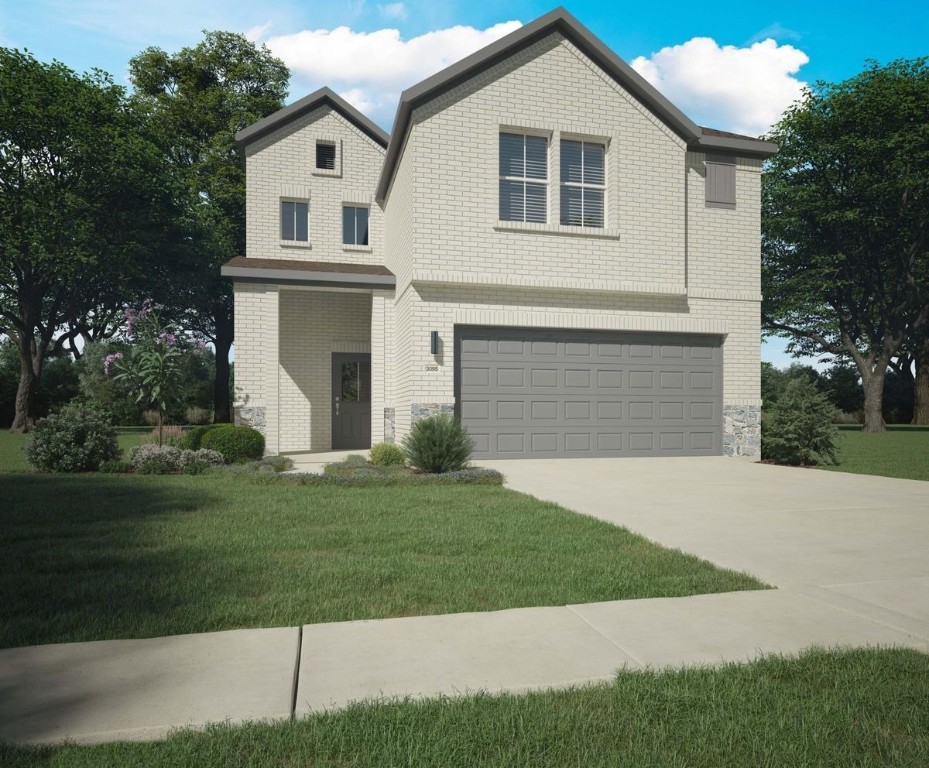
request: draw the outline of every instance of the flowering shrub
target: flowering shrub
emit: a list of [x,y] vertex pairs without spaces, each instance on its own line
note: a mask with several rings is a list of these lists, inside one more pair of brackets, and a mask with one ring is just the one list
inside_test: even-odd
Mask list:
[[115,379],[127,382],[136,397],[136,402],[143,406],[153,406],[157,409],[159,445],[163,443],[164,415],[170,401],[179,399],[179,385],[183,377],[188,356],[202,354],[206,346],[204,341],[193,342],[180,334],[174,325],[163,323],[159,313],[161,308],[147,298],[140,309],[126,308],[125,313],[126,335],[132,345],[127,354],[119,352],[107,356],[104,361],[104,369],[108,376],[112,370]]
[[130,463],[133,469],[139,472],[149,474],[162,474],[183,471],[190,465],[217,466],[224,464],[223,455],[216,451],[204,449],[194,450],[185,450],[174,446],[150,444],[142,444],[130,450]]
[[88,472],[97,471],[101,463],[118,459],[120,455],[116,430],[101,413],[69,405],[59,413],[39,420],[35,425],[26,449],[27,458],[34,468],[40,471],[57,472]]

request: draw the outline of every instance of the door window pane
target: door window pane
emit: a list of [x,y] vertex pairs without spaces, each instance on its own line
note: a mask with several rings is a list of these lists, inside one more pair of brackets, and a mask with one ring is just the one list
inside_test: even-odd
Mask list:
[[342,363],[341,370],[341,398],[342,402],[358,402],[360,391],[360,364],[357,362],[348,362]]

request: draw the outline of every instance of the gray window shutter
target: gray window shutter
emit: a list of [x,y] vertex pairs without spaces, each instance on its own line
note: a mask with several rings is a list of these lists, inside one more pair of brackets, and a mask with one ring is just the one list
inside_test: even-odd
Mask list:
[[734,209],[736,205],[735,174],[736,166],[734,156],[707,153],[706,160],[705,198],[707,207]]

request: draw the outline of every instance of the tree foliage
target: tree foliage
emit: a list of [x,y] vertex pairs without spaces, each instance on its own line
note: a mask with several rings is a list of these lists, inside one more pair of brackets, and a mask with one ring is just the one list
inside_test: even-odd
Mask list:
[[234,133],[283,107],[290,72],[264,45],[259,47],[240,34],[208,31],[200,44],[169,54],[158,48],[148,48],[130,61],[130,75],[138,99],[151,109],[170,148],[171,161],[182,176],[186,190],[186,211],[194,230],[181,286],[171,305],[181,323],[211,340],[216,347],[215,421],[230,421],[228,356],[233,339],[233,311],[231,283],[220,276],[220,266],[231,258],[245,254],[245,161],[235,146]]
[[79,76],[60,63],[43,64],[26,52],[0,48],[0,332],[9,336],[19,350],[21,372],[12,429],[26,430],[35,414],[36,395],[45,360],[73,344],[78,335],[86,340],[111,335],[123,300],[140,280],[157,282],[168,262],[161,246],[176,222],[172,178],[162,152],[147,130],[146,114],[133,107],[123,90],[101,71]]
[[837,85],[820,84],[787,112],[767,137],[781,146],[763,175],[763,323],[766,330],[791,338],[793,351],[811,355],[847,356],[856,364],[864,386],[866,431],[882,430],[881,401],[885,371],[903,344],[929,322],[929,68],[925,58],[880,66],[874,62],[861,74]]

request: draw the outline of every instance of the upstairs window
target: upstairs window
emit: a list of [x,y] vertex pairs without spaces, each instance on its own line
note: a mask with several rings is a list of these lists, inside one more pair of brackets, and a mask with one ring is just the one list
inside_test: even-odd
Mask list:
[[308,202],[282,200],[281,205],[281,239],[287,241],[308,242]]
[[561,164],[561,200],[560,221],[561,225],[604,228],[605,166],[605,144],[585,141],[562,140],[560,144]]
[[316,146],[316,168],[320,170],[335,170],[336,156],[336,145],[332,142],[317,141]]
[[368,223],[369,219],[369,211],[368,207],[348,206],[343,206],[343,219],[342,223],[343,233],[343,245],[365,246],[369,245]]
[[732,209],[736,208],[735,185],[735,177],[736,165],[734,156],[708,153],[706,157],[706,176],[705,180],[706,194],[706,207]]
[[548,173],[548,141],[546,137],[501,132],[499,139],[499,220],[539,223],[547,223]]

